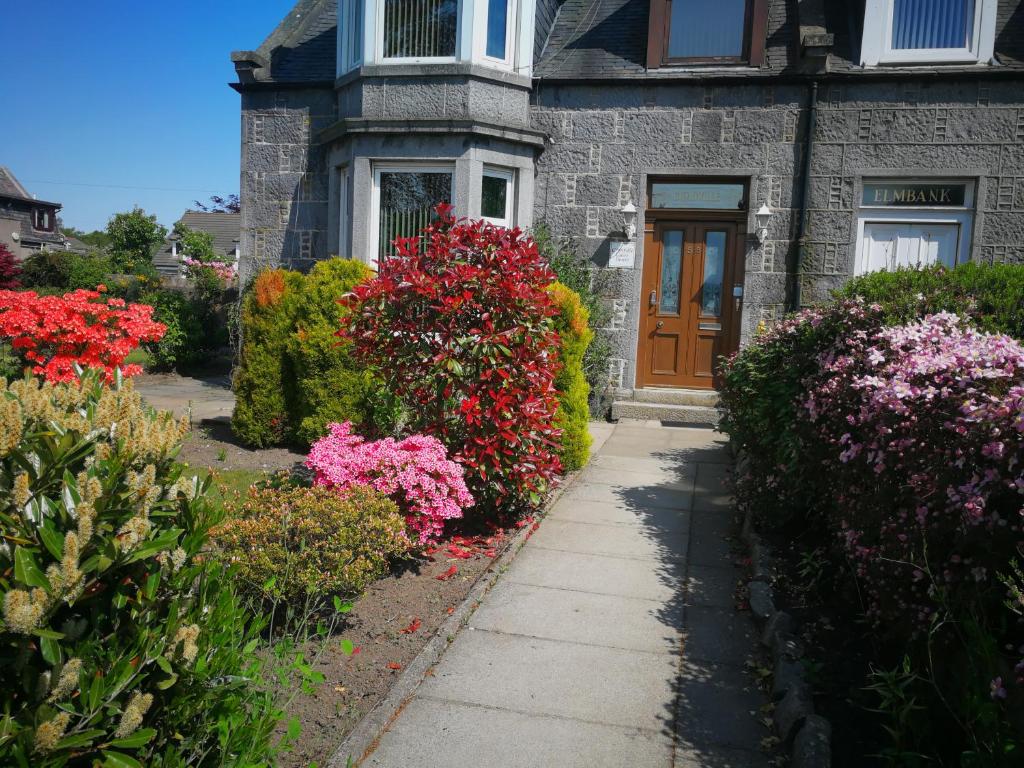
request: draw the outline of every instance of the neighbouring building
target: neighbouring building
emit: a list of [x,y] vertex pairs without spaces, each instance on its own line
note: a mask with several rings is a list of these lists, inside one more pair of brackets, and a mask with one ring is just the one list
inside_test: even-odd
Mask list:
[[66,248],[66,240],[59,230],[57,214],[62,207],[60,203],[39,200],[30,194],[7,167],[0,165],[0,242],[8,247],[21,261],[43,248],[62,249]]
[[388,255],[390,239],[421,227],[436,201],[451,200],[458,214],[526,228],[544,221],[557,236],[573,239],[606,279],[614,355],[609,373],[620,413],[683,414],[696,389],[714,388],[714,360],[738,347],[758,326],[792,307],[817,301],[853,274],[905,264],[1024,261],[1024,2],[1020,0],[301,0],[258,50],[233,52],[242,107],[241,262],[243,278],[264,264],[302,267],[335,252],[373,263]]
[[[228,263],[238,263],[240,253],[240,214],[229,212],[207,212],[187,210],[177,222],[193,230],[212,234],[214,251],[219,258]],[[153,261],[158,273],[169,276],[177,276],[182,274],[184,254],[180,253],[178,240],[172,229],[163,246],[154,256]]]

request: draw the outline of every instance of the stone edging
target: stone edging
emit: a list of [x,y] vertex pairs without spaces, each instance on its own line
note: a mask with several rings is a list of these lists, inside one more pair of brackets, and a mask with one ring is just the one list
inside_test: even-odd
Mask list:
[[[771,652],[774,669],[770,694],[774,704],[773,723],[777,735],[790,755],[792,768],[829,768],[831,764],[831,725],[827,719],[815,713],[811,688],[806,679],[802,645],[795,631],[795,623],[791,615],[776,608],[772,587],[772,560],[770,550],[755,530],[750,508],[744,510],[741,538],[748,547],[751,561],[751,576],[749,582],[749,604],[762,633],[759,642]],[[734,452],[736,477],[744,475],[748,461],[742,452]]]
[[[507,549],[481,573],[466,596],[397,679],[385,698],[364,716],[327,761],[326,768],[345,768],[358,765],[374,751],[379,740],[411,699],[420,684],[476,610],[487,593],[518,554],[531,534],[533,526],[525,526],[515,534]],[[574,483],[582,473],[582,469],[569,474],[550,495],[537,517],[542,518]]]

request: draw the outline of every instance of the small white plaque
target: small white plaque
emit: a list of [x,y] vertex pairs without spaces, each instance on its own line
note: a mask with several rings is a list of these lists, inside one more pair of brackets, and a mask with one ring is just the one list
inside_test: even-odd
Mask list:
[[608,267],[621,268],[633,268],[635,263],[635,243],[632,241],[619,241],[613,240],[610,244],[610,253]]

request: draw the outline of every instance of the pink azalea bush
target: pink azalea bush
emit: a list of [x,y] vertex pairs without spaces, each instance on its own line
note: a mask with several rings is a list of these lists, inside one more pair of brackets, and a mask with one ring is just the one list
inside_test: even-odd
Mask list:
[[314,471],[314,484],[344,490],[357,486],[369,486],[391,497],[405,514],[408,528],[416,534],[421,544],[441,536],[445,521],[462,517],[463,510],[474,503],[464,481],[462,466],[448,459],[443,443],[431,436],[413,435],[399,441],[390,438],[369,442],[353,432],[351,422],[328,424],[328,434],[312,445],[305,465]]
[[824,451],[820,461],[834,495],[833,528],[863,585],[867,617],[876,622],[928,624],[943,602],[955,599],[976,602],[980,593],[992,590],[1022,542],[1021,518],[1024,513],[1024,346],[1007,336],[980,332],[952,314],[939,313],[915,322],[842,339],[819,355],[819,373],[809,379],[799,413]]
[[210,270],[226,284],[230,284],[237,276],[237,264],[233,262],[228,262],[216,260],[210,261],[204,261],[188,257],[184,257],[183,262],[189,275],[193,277],[197,273],[203,270]]

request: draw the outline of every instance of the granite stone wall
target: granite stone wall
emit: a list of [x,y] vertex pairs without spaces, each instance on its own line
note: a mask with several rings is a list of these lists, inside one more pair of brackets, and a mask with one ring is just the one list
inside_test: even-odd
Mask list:
[[284,89],[249,91],[242,94],[241,221],[241,280],[243,285],[257,271],[267,265],[306,269],[315,261],[327,257],[328,201],[328,175],[325,149],[315,142],[317,134],[335,121],[335,95],[332,89]]
[[[745,296],[740,339],[747,340],[760,322],[778,317],[788,305],[795,262],[809,88],[801,84],[703,85],[696,84],[540,85],[531,101],[532,126],[547,132],[551,142],[536,163],[535,220],[547,222],[556,236],[572,238],[597,268],[602,269],[612,320],[607,332],[615,350],[610,372],[614,386],[629,390],[634,383],[643,247],[642,230],[636,239],[637,257],[634,269],[606,269],[610,241],[621,236],[621,208],[630,198],[643,212],[649,176],[724,176],[747,180],[751,192],[745,249]],[[1024,261],[1024,82],[970,79],[960,81],[836,82],[821,86],[810,186],[807,242],[801,274],[802,302],[820,301],[853,273],[858,202],[864,177],[958,177],[977,183],[972,256],[976,261]],[[752,213],[764,202],[773,210],[767,242],[757,243]]]

